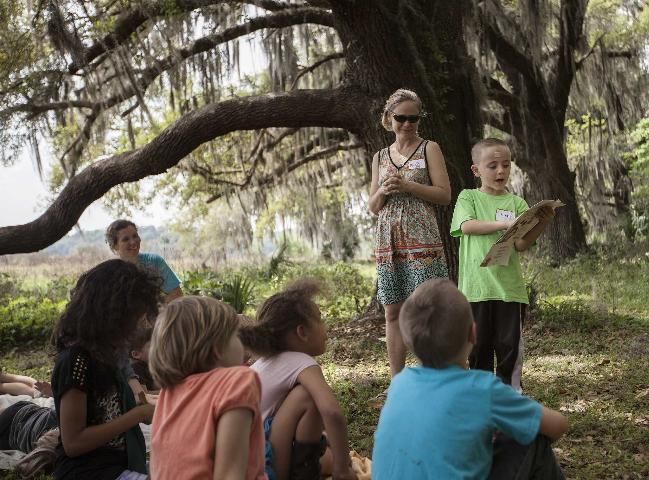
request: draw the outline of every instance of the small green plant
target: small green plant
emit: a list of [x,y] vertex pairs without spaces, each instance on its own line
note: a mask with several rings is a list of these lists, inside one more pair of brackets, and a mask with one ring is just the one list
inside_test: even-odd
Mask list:
[[184,273],[182,287],[184,292],[189,295],[207,296],[218,299],[222,298],[223,281],[217,276],[215,272],[208,270],[199,270],[197,271],[189,271]]
[[284,239],[276,252],[274,252],[269,262],[268,269],[266,273],[266,278],[270,279],[278,275],[279,270],[282,265],[288,266],[292,266],[293,262],[289,260],[288,255],[289,245],[288,241]]
[[239,313],[243,313],[247,306],[252,305],[255,293],[255,283],[249,278],[238,274],[223,283],[223,287],[222,291],[223,295],[223,301],[229,304]]
[[15,295],[17,292],[17,288],[16,283],[11,276],[5,273],[0,272],[0,300]]

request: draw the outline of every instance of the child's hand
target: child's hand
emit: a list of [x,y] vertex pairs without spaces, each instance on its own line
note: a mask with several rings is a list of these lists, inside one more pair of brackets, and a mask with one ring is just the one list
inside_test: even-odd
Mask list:
[[511,219],[513,220],[506,220],[502,221],[503,226],[503,230],[507,230],[515,223],[516,219]]
[[151,424],[155,409],[155,406],[147,403],[145,404],[139,405],[135,408],[139,410],[139,423]]
[[41,392],[44,396],[48,397],[52,397],[53,395],[52,389],[50,384],[51,383],[47,382],[36,381],[34,385],[34,389],[35,388]]
[[544,225],[550,223],[553,219],[555,215],[555,211],[552,207],[548,206],[545,206],[538,210],[537,218],[539,219],[539,223],[544,224]]

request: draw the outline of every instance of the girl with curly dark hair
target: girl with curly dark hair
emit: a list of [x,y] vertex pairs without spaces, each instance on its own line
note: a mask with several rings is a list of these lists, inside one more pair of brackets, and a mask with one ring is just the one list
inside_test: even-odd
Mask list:
[[[239,333],[243,345],[258,357],[251,368],[259,374],[262,386],[261,405],[265,436],[267,441],[266,456],[266,472],[270,480],[284,480],[288,478],[295,480],[320,478],[321,473],[333,474],[334,479],[347,480],[356,479],[356,474],[351,470],[346,418],[315,357],[323,354],[326,349],[326,328],[322,320],[320,310],[313,299],[320,291],[320,284],[314,279],[303,279],[290,285],[283,291],[272,296],[265,301],[257,312],[257,324],[253,326],[242,326]],[[325,429],[331,448],[327,450],[321,433]]]
[[130,480],[146,479],[146,455],[144,439],[138,423],[151,421],[154,407],[148,404],[137,405],[120,364],[132,336],[142,319],[156,314],[160,290],[159,279],[135,264],[119,260],[109,260],[98,265],[82,275],[71,293],[71,298],[54,331],[53,339],[57,352],[56,362],[52,378],[52,386],[61,439],[54,474],[55,479]]

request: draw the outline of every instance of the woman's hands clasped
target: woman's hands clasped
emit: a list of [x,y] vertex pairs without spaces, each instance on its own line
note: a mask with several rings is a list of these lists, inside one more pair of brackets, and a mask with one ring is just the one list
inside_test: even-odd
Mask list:
[[386,176],[381,186],[382,191],[385,195],[389,195],[402,192],[406,192],[408,187],[409,181],[405,180],[400,173],[394,173]]

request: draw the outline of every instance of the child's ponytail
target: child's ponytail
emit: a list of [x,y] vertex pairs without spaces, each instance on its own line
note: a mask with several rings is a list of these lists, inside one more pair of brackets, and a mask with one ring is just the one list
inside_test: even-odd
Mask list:
[[304,325],[319,311],[312,298],[321,291],[320,283],[314,279],[302,279],[288,286],[285,290],[270,297],[262,305],[257,312],[257,325],[241,325],[239,332],[240,338],[245,348],[259,356],[268,357],[286,351],[285,340],[286,335],[300,325]]
[[255,325],[253,326],[242,326],[239,330],[239,336],[242,343],[246,349],[252,352],[257,356],[268,357],[280,353],[284,350],[281,340],[277,336],[273,335],[267,325]]

